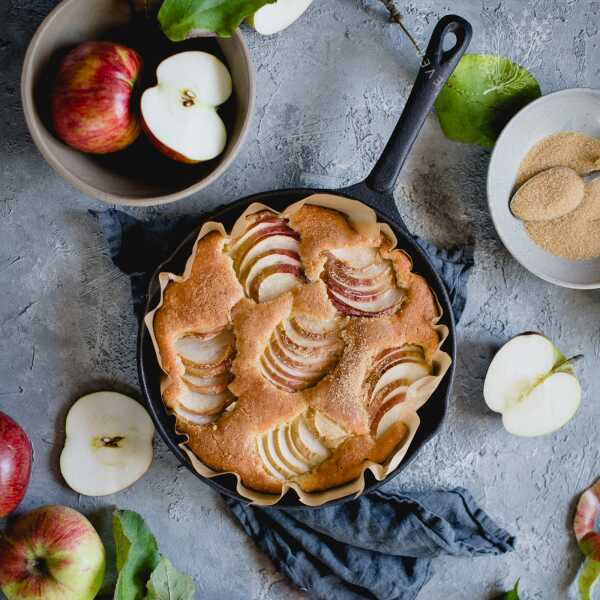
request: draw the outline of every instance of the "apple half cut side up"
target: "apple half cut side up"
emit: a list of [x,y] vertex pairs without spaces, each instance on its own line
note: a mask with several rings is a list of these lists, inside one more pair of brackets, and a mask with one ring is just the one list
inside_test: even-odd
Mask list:
[[102,496],[112,494],[127,488],[140,478],[148,469],[153,459],[153,446],[154,426],[146,411],[138,402],[122,394],[106,391],[89,394],[79,399],[72,407],[67,415],[65,445],[60,458],[61,472],[66,482],[74,491],[87,496]]
[[161,62],[156,71],[157,85],[146,90],[142,95],[141,102],[142,125],[151,142],[168,157],[183,163],[196,163],[213,159],[222,153],[226,145],[227,135],[225,126],[216,108],[228,100],[232,92],[232,81],[229,71],[221,61],[207,52],[189,51],[173,55]]
[[571,364],[574,359],[567,360],[564,356],[548,338],[540,334],[531,333],[519,335],[508,342],[499,350],[489,366],[484,385],[484,399],[489,408],[502,414],[503,424],[507,431],[515,435],[529,437],[545,435],[560,429],[574,416],[580,404],[581,398],[581,387]]
[[275,3],[266,5],[259,9],[249,20],[250,23],[259,34],[266,35],[271,35],[279,32],[285,29],[301,17],[311,4],[313,0],[278,0]]

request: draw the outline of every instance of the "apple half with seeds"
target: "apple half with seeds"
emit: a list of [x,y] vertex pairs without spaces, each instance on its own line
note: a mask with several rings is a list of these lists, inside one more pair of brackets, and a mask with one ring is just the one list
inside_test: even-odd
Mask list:
[[127,488],[144,475],[152,462],[154,426],[146,411],[138,402],[122,394],[104,390],[84,396],[75,402],[69,411],[66,421],[66,442],[60,458],[60,468],[65,481],[75,491],[86,496],[102,496],[112,494]]
[[227,134],[225,126],[216,108],[228,100],[232,92],[232,80],[228,69],[221,61],[211,54],[199,51],[188,51],[176,54],[162,61],[156,71],[157,85],[144,91],[141,101],[142,126],[150,140],[163,154],[177,161],[185,163],[196,163],[213,159],[223,152],[227,141]]
[[265,5],[256,12],[249,20],[250,23],[258,33],[265,35],[269,35],[277,33],[285,29],[302,16],[311,4],[313,0],[278,0],[274,3]]
[[257,215],[257,219],[231,247],[230,252],[233,259],[234,269],[247,295],[258,302],[267,302],[293,289],[306,281],[299,253],[299,234],[289,227],[287,220],[265,210],[265,213]]
[[580,385],[572,365],[573,359],[567,359],[549,339],[543,335],[535,333],[526,333],[518,336],[506,343],[497,353],[489,366],[484,385],[484,399],[489,408],[502,414],[503,424],[507,431],[515,435],[529,437],[539,436],[551,433],[561,428],[574,416],[580,404],[582,394]]

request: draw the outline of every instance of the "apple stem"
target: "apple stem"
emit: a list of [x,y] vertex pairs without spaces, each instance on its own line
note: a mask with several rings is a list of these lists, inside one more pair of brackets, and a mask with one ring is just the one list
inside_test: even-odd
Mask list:
[[583,358],[584,358],[584,354],[579,354],[572,357],[566,358],[565,358],[561,361],[553,368],[552,373],[558,372],[561,369],[567,365],[571,365],[577,362]]

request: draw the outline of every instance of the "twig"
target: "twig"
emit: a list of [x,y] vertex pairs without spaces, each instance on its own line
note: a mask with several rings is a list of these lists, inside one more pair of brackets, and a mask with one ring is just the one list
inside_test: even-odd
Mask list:
[[404,23],[403,17],[396,5],[394,0],[381,0],[381,1],[390,14],[390,20],[395,23],[399,25],[412,44],[415,48],[419,56],[423,56],[423,53],[416,40],[411,33],[407,28]]

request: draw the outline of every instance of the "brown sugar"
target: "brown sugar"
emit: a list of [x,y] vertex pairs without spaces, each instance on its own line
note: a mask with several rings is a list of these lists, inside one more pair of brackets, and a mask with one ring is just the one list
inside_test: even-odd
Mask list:
[[[583,199],[574,209],[561,216],[547,220],[525,220],[525,228],[534,242],[552,254],[573,260],[583,260],[600,256],[600,181],[584,184]],[[517,179],[517,186],[522,185],[541,172],[558,167],[567,167],[581,176],[600,169],[600,140],[580,133],[568,132],[553,135],[539,142],[527,155],[521,164]],[[539,212],[533,207],[527,207],[529,216],[543,213],[544,206],[557,204],[551,199],[544,199],[544,190],[537,190],[536,195],[540,200]],[[552,195],[552,189],[548,188],[548,194]],[[559,208],[565,208],[564,202]]]
[[580,175],[575,171],[567,167],[554,167],[539,173],[528,180],[518,189],[511,202],[511,210],[514,215],[525,221],[546,221],[559,218],[569,213],[579,206],[584,197],[585,185]]

